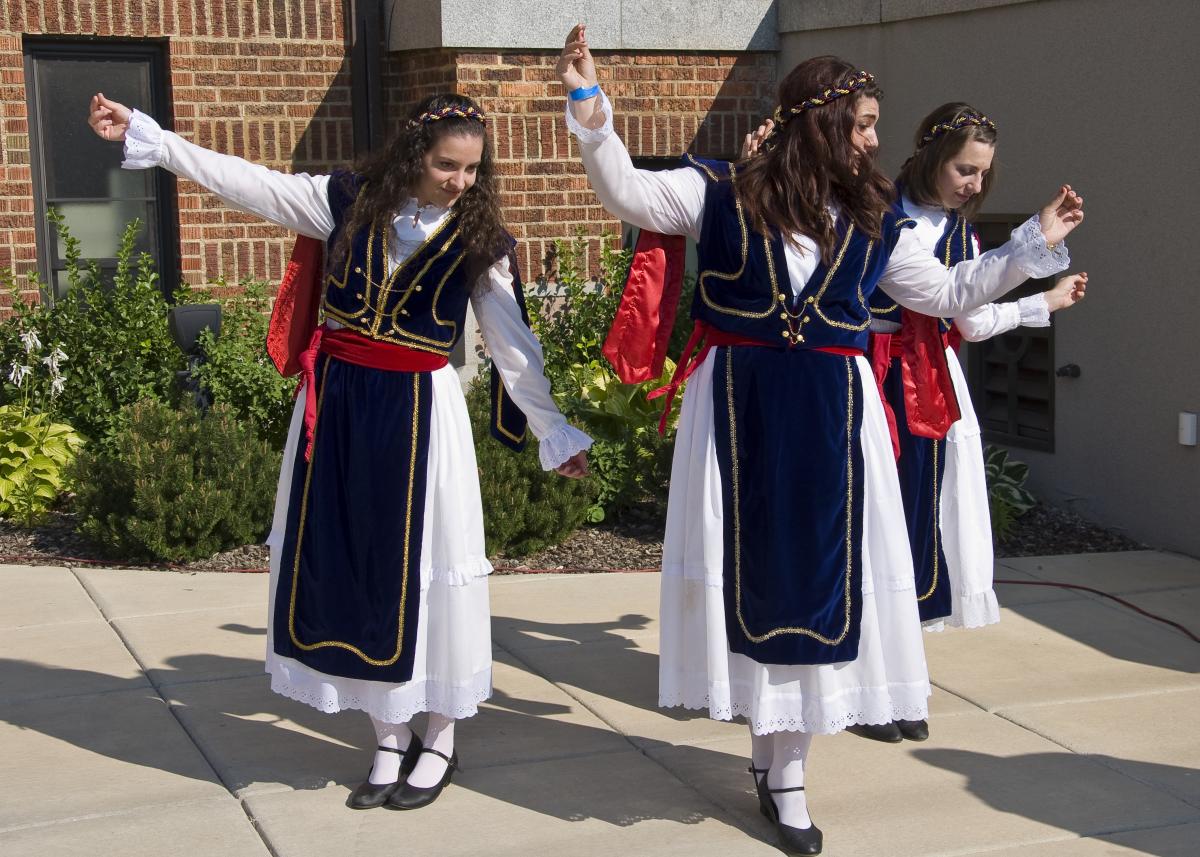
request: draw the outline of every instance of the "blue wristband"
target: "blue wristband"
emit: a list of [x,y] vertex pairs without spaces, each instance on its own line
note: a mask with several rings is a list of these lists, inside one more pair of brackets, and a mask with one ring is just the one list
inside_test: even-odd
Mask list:
[[594,97],[600,93],[600,88],[598,84],[590,87],[581,87],[573,90],[568,93],[569,99],[573,101],[579,101]]

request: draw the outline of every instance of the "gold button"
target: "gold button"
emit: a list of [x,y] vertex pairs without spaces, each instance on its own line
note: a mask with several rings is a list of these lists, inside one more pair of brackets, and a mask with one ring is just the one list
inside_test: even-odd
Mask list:
[[357,266],[354,269],[355,273],[359,274],[363,273],[363,268],[362,270],[361,266]]
[[422,286],[418,285],[414,287],[414,292],[418,292],[422,291]]
[[809,316],[805,316],[801,319],[803,324],[807,324],[811,319]]
[[795,341],[800,342],[804,342],[805,340],[804,336],[799,334],[795,337]]
[[806,298],[806,303],[810,304],[814,303],[815,299],[813,296],[808,296],[810,297]]
[[409,316],[409,311],[405,309],[401,309],[401,314],[405,316]]
[[788,317],[788,313],[784,312],[780,314],[780,318],[786,321]]
[[363,293],[356,293],[355,297],[359,299],[361,299],[364,297]]
[[782,293],[777,294],[777,296],[778,301],[782,304],[786,302],[786,296]]
[[369,322],[370,321],[366,318],[360,318],[359,321],[362,324],[368,324]]
[[781,332],[781,334],[784,338],[788,338],[790,336],[789,332],[785,330]]

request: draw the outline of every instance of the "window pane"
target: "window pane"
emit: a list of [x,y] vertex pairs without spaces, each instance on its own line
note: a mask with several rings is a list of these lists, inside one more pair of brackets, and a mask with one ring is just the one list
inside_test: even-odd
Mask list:
[[46,190],[48,198],[113,198],[146,197],[151,195],[152,170],[121,170],[122,146],[98,138],[86,123],[86,109],[92,95],[99,91],[129,106],[149,110],[151,103],[149,64],[143,60],[63,59],[43,55],[35,60],[40,125],[39,130],[46,180]]
[[[80,251],[84,259],[110,259],[116,256],[123,230],[135,218],[140,219],[142,226],[135,244],[135,256],[140,251],[153,252],[152,237],[149,226],[153,213],[151,206],[141,201],[115,200],[111,202],[95,203],[59,202],[54,205],[63,215],[71,235],[80,241]],[[57,265],[62,262],[64,249],[56,235],[53,264]]]

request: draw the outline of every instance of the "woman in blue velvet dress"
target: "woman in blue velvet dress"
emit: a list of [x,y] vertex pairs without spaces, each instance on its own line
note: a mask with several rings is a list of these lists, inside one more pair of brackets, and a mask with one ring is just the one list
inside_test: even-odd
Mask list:
[[[370,715],[379,742],[369,777],[349,798],[351,808],[416,808],[435,800],[455,769],[454,723],[473,714],[491,692],[492,656],[482,509],[472,436],[460,380],[447,358],[466,328],[470,305],[504,384],[494,386],[502,416],[514,402],[539,440],[542,465],[570,478],[584,475],[589,437],[567,424],[550,397],[539,346],[528,327],[511,240],[503,228],[487,119],[471,99],[453,94],[427,97],[388,146],[352,167],[329,175],[285,174],[201,148],[158,126],[151,118],[98,95],[92,99],[90,122],[100,137],[125,143],[125,169],[163,167],[212,191],[226,203],[326,244],[322,326],[306,355],[306,383],[297,400],[279,478],[271,547],[271,596],[266,663],[273,691],[330,713],[354,708]],[[520,442],[525,426],[515,413],[516,422],[494,426],[502,438]],[[418,737],[407,724],[421,711],[429,714],[424,736]]]
[[808,815],[804,766],[813,733],[830,734],[852,725],[925,718],[930,691],[899,485],[884,411],[865,356],[870,318],[866,302],[877,286],[903,305],[927,313],[950,316],[983,304],[1032,276],[1061,269],[1062,251],[1051,250],[1082,218],[1081,201],[1065,187],[1002,248],[949,271],[911,238],[911,220],[894,208],[892,184],[873,163],[880,104],[872,76],[835,57],[818,57],[798,65],[780,83],[778,124],[761,157],[734,165],[689,157],[680,170],[638,171],[614,128],[612,109],[600,86],[582,25],[569,34],[557,68],[569,98],[566,116],[592,187],[610,214],[641,229],[696,239],[700,266],[692,311],[701,348],[683,363],[691,373],[676,434],[661,583],[660,705],[706,709],[715,720],[745,716],[752,735],[752,764],[762,813],[776,823],[783,848],[793,854],[819,854],[823,837]]

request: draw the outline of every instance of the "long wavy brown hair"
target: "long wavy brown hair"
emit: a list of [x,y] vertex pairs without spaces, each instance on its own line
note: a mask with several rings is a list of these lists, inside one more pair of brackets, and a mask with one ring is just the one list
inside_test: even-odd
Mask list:
[[484,124],[476,119],[451,116],[431,122],[418,122],[419,116],[449,108],[480,110],[478,105],[468,96],[450,93],[429,96],[413,108],[405,125],[382,149],[365,155],[351,169],[365,181],[331,254],[333,259],[340,261],[349,250],[351,237],[360,230],[377,224],[389,227],[395,212],[413,196],[424,171],[423,157],[440,138],[450,135],[477,137],[483,139],[483,149],[474,184],[457,199],[454,206],[467,257],[466,269],[472,283],[500,255],[508,251],[507,237],[500,208],[493,147]]
[[[817,245],[824,261],[831,262],[838,237],[826,210],[832,203],[870,238],[880,239],[882,216],[894,199],[894,186],[878,167],[873,154],[857,149],[852,140],[857,105],[864,98],[881,98],[882,91],[872,83],[855,92],[822,105],[801,111],[773,134],[763,152],[738,166],[738,182],[742,204],[755,229],[766,235],[772,227],[795,245],[791,236],[797,233],[810,237]],[[836,56],[819,56],[801,62],[784,78],[779,87],[779,100],[784,114],[795,105],[848,81],[859,69]]]
[[[969,141],[975,140],[994,147],[997,137],[996,129],[985,125],[969,125],[937,135],[934,139],[922,145],[923,138],[934,126],[951,123],[965,115],[983,116],[980,112],[964,102],[950,102],[940,106],[923,119],[914,136],[914,154],[905,162],[897,179],[910,199],[916,203],[942,208],[942,201],[937,189],[938,177],[945,164],[960,153]],[[982,179],[980,192],[957,210],[969,221],[979,211],[995,180],[997,165],[993,162],[992,168]]]

